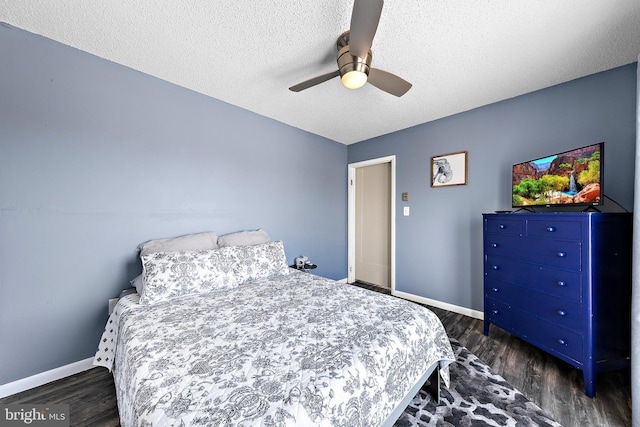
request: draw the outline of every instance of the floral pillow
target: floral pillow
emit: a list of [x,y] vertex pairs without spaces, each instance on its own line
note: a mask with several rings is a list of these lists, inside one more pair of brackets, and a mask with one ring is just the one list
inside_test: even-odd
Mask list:
[[272,242],[250,246],[236,246],[219,248],[219,251],[232,259],[233,270],[236,277],[240,284],[254,281],[277,275],[285,275],[289,274],[289,270],[286,259],[283,242],[281,241],[274,241]]
[[230,289],[237,287],[239,282],[232,267],[234,258],[216,249],[200,251],[159,252],[141,255],[143,267],[143,276],[144,286],[140,300],[140,304],[149,305],[186,295],[197,294]]

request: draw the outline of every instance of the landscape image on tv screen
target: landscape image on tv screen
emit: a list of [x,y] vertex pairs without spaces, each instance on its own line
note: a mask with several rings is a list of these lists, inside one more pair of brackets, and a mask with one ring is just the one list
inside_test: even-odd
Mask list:
[[596,205],[601,204],[601,166],[604,143],[598,143],[562,153],[514,165],[512,177],[512,207],[521,207],[541,205]]

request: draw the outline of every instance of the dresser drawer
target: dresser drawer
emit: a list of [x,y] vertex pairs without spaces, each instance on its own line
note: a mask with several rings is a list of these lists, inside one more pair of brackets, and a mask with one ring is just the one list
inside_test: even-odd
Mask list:
[[529,289],[516,286],[496,280],[491,279],[486,281],[485,292],[485,297],[505,304],[513,308],[532,315],[547,322],[579,332],[582,331],[581,304],[570,300],[550,296],[546,294]]
[[524,229],[524,222],[519,219],[495,218],[490,218],[485,220],[485,233],[490,234],[504,235],[519,236],[523,235]]
[[526,235],[529,237],[535,237],[552,239],[571,240],[582,240],[582,223],[578,221],[559,221],[551,219],[552,220],[528,220],[526,223]]
[[484,251],[487,256],[495,255],[529,262],[578,271],[582,270],[582,259],[581,255],[582,249],[581,242],[567,241],[551,241],[535,238],[523,238],[508,236],[487,236],[484,240]]
[[487,280],[494,279],[532,289],[559,297],[569,299],[575,302],[581,302],[581,295],[582,277],[580,273],[567,271],[523,262],[505,259],[499,257],[487,256],[485,264],[485,275]]
[[564,356],[578,362],[583,362],[582,335],[578,333],[541,320],[492,299],[485,299],[485,315],[490,322],[511,333],[553,354]]
[[494,255],[512,258],[519,258],[527,260],[527,255],[524,250],[525,247],[523,238],[519,237],[504,235],[491,235],[489,236],[485,236],[484,243],[484,253],[488,255]]

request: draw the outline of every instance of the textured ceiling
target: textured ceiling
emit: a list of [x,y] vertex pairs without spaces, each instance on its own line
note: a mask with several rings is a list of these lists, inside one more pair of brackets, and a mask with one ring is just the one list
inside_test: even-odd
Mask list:
[[173,0],[0,0],[0,21],[18,27],[209,96],[347,145],[636,61],[640,52],[640,0],[386,0],[373,45],[373,66],[396,74],[413,83],[413,88],[399,99],[368,84],[357,90],[344,89],[336,78],[297,94],[287,88],[315,76],[335,70],[335,39],[349,27],[353,0],[217,0],[195,0],[180,2]]

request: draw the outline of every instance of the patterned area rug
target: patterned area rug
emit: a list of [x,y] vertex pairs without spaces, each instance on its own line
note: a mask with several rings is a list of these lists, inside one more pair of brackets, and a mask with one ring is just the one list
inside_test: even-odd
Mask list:
[[395,424],[396,427],[440,426],[453,426],[457,427],[470,426],[553,426],[560,427],[560,425],[501,377],[493,372],[485,363],[454,339],[450,339],[457,361],[450,365],[451,384],[448,390],[442,386],[440,403],[437,407],[425,387],[419,392]]

